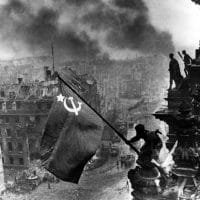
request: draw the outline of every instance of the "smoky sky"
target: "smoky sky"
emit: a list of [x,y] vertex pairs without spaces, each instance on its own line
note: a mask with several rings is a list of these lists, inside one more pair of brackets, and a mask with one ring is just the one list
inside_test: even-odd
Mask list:
[[197,4],[200,4],[200,0],[191,0]]
[[171,34],[157,30],[150,22],[148,14],[148,9],[142,0],[55,0],[43,1],[10,0],[4,5],[0,7],[0,24],[1,26],[0,41],[8,41],[7,43],[13,50],[18,51],[16,43],[22,48],[26,49],[30,52],[50,52],[51,43],[53,42],[57,55],[63,59],[69,57],[74,59],[87,57],[94,58],[103,54],[109,54],[109,51],[122,50],[126,50],[137,51],[143,53],[160,53],[166,55],[174,50]]

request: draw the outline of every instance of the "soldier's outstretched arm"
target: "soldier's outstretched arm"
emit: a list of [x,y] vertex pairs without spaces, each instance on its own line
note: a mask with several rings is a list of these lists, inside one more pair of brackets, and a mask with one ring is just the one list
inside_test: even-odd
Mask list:
[[136,136],[130,139],[131,144],[132,143],[137,141],[141,139],[139,136]]

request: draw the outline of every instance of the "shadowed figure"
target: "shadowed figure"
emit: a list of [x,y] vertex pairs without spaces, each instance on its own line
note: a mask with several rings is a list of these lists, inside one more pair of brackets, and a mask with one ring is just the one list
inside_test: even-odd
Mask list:
[[138,140],[143,139],[145,142],[144,146],[141,148],[141,152],[138,158],[137,163],[139,163],[142,167],[146,168],[150,167],[150,168],[154,166],[153,162],[152,164],[151,161],[152,159],[155,154],[154,155],[156,149],[162,146],[162,142],[157,134],[160,132],[158,131],[151,132],[146,130],[145,129],[144,125],[140,124],[138,124],[135,128],[136,132],[136,136],[131,139],[130,140],[131,144],[133,142],[140,141]]
[[184,64],[185,66],[184,71],[186,75],[187,77],[189,73],[189,69],[192,63],[192,59],[189,54],[186,54],[188,53],[184,50],[183,49],[182,53],[184,57],[183,58]]
[[174,54],[170,53],[172,54],[169,54],[170,61],[169,66],[170,79],[170,83],[169,90],[171,90],[172,89],[173,81],[175,82],[175,88],[178,89],[179,89],[179,87],[183,79],[183,78],[180,72],[180,69],[178,61],[174,58]]

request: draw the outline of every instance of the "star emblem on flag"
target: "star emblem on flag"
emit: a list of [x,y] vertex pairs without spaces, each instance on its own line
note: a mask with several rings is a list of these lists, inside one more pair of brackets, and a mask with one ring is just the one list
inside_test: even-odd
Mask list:
[[59,101],[63,102],[65,97],[61,94],[57,96],[57,101]]

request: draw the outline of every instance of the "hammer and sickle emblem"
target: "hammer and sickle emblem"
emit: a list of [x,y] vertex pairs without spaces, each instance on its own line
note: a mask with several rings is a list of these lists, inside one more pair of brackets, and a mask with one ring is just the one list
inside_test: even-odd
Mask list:
[[68,106],[66,102],[67,98],[64,99],[63,104],[64,102],[64,107],[65,107],[67,111],[75,113],[75,115],[78,115],[78,113],[81,109],[82,102],[78,102],[78,106],[77,108],[74,102],[73,97],[69,97],[68,100],[70,100],[73,108],[68,107]]

